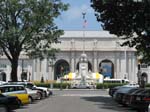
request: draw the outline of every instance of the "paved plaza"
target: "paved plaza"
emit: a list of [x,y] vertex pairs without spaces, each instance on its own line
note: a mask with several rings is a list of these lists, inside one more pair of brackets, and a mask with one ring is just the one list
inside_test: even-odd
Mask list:
[[61,90],[56,90],[52,92],[54,92],[54,95],[46,99],[41,100],[23,107],[24,108],[19,109],[13,112],[121,112],[135,112],[137,111],[124,107],[123,107],[114,102],[111,97],[106,93],[108,93],[107,90],[65,90],[59,91]]

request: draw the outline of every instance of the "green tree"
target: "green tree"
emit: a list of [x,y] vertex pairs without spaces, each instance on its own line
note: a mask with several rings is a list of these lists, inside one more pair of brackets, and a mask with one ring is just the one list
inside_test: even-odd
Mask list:
[[0,0],[0,47],[9,60],[10,60],[12,69],[11,72],[11,79],[12,81],[16,81],[18,80],[17,75],[17,70],[19,57],[21,53],[27,53],[25,54],[35,58],[39,57],[44,58],[42,57],[46,54],[49,56],[54,56],[55,51],[57,50],[51,47],[51,43],[57,43],[58,41],[58,37],[63,34],[63,30],[58,29],[58,28],[54,22],[54,19],[58,17],[61,13],[62,11],[66,11],[68,7],[68,4],[65,4],[60,1],[62,0]]
[[131,47],[135,47],[137,50],[137,54],[143,56],[143,57],[142,61],[150,64],[150,0],[91,0],[91,5],[95,11],[95,15],[96,15],[98,21],[102,23],[101,24],[104,30],[108,30],[111,34],[115,34],[116,35],[120,38],[124,39],[125,41],[122,45],[128,46]]

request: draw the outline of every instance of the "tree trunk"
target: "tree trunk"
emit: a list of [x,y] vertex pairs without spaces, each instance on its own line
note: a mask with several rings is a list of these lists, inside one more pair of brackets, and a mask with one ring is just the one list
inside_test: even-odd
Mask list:
[[13,59],[13,61],[11,63],[12,68],[11,73],[11,81],[16,82],[18,81],[17,73],[18,63],[18,59]]

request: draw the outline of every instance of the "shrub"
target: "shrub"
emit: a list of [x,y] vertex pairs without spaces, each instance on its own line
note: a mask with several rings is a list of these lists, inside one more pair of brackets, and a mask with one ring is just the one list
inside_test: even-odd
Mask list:
[[[37,86],[38,86],[50,88],[50,84],[52,83],[43,83],[39,82],[37,83],[33,83]],[[62,83],[62,89],[70,88],[70,84],[68,83]],[[53,88],[60,88],[61,87],[61,83],[53,83]]]
[[105,89],[112,88],[117,86],[121,86],[125,84],[115,83],[97,83],[96,86],[97,89]]

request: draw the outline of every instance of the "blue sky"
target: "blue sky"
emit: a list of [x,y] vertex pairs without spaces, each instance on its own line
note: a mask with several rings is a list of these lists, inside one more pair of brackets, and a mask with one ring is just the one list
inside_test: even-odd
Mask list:
[[67,3],[71,4],[70,5],[68,11],[62,13],[55,21],[55,22],[60,29],[67,30],[83,30],[83,23],[82,12],[86,12],[86,16],[87,24],[85,29],[88,30],[102,30],[101,25],[100,27],[100,23],[98,23],[94,14],[94,10],[91,8],[90,3],[91,5],[90,0],[62,0],[62,2]]

